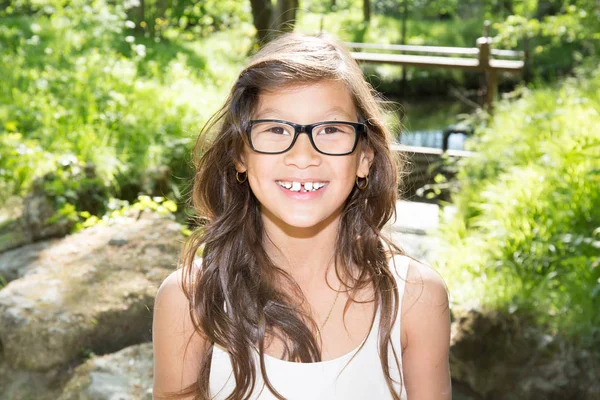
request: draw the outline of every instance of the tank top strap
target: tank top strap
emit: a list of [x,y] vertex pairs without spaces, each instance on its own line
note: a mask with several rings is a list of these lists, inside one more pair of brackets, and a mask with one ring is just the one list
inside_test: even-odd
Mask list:
[[401,301],[404,292],[404,288],[407,277],[409,265],[411,258],[405,255],[396,254],[389,260],[389,268],[393,275],[396,280]]

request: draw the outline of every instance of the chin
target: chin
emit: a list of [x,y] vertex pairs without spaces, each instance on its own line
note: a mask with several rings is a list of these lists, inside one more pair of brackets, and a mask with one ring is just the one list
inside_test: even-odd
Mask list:
[[317,218],[313,215],[304,217],[298,216],[292,218],[286,217],[280,219],[283,224],[293,228],[309,228],[314,227],[321,224],[325,220]]
[[263,213],[263,217],[269,219],[270,221],[284,230],[297,229],[307,229],[314,228],[323,224],[327,219],[326,217],[317,215],[313,212],[304,214],[290,209],[291,210],[282,210],[282,212],[271,212]]

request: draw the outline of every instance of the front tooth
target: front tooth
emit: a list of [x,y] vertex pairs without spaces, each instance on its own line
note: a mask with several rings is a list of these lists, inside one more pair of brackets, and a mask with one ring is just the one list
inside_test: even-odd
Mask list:
[[301,185],[299,182],[293,182],[291,186],[291,189],[289,190],[296,191],[300,191]]
[[305,190],[308,191],[312,191],[313,189],[313,183],[311,182],[305,182],[304,185]]

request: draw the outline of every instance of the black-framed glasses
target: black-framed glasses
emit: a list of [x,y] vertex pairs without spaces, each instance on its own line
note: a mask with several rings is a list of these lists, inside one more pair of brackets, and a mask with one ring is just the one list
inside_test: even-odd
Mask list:
[[278,154],[286,152],[292,148],[301,133],[306,133],[314,149],[321,154],[339,156],[351,154],[356,148],[360,135],[367,133],[366,126],[362,123],[342,121],[326,121],[308,125],[301,125],[281,120],[267,119],[251,120],[248,127],[247,132],[251,148],[258,153],[269,154]]

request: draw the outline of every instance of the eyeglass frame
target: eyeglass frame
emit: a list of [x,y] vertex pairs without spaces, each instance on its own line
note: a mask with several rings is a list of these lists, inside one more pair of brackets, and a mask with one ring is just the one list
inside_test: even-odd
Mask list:
[[[361,134],[362,135],[367,136],[367,128],[365,124],[361,122],[339,121],[324,121],[306,125],[296,124],[285,120],[269,119],[260,119],[256,120],[250,120],[246,131],[250,146],[254,152],[262,154],[282,154],[292,149],[301,133],[306,133],[313,148],[320,154],[331,156],[343,156],[352,154],[356,149]],[[338,124],[340,123],[346,124],[354,127],[355,136],[355,140],[351,150],[349,152],[340,154],[332,154],[321,151],[317,147],[312,136],[312,131],[316,126],[331,124]],[[285,124],[294,128],[294,136],[289,147],[282,151],[276,152],[266,152],[257,150],[252,143],[251,132],[253,124],[269,122]]]

